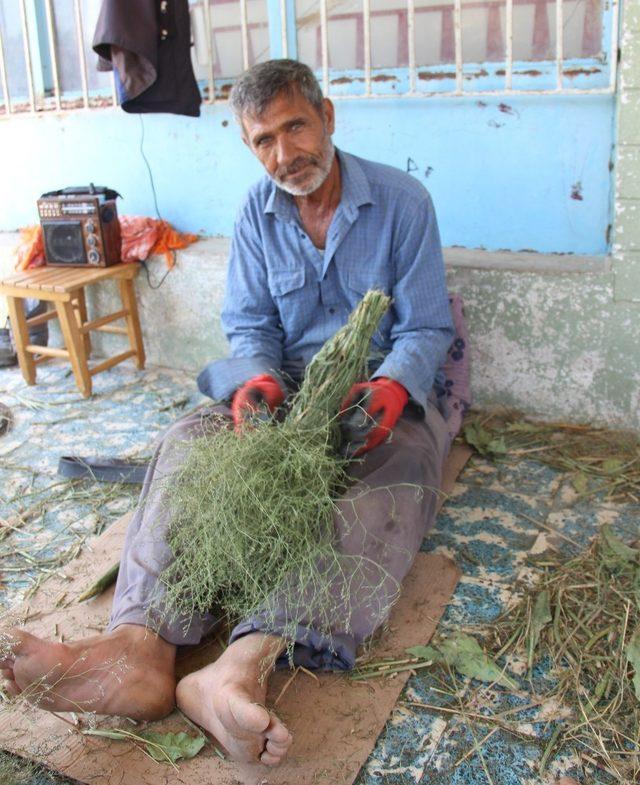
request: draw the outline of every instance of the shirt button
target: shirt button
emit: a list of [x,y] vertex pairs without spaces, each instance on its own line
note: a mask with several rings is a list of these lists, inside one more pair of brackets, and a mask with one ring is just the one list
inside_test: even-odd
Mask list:
[[334,314],[335,312],[335,308],[332,307],[328,309],[329,313],[330,314]]

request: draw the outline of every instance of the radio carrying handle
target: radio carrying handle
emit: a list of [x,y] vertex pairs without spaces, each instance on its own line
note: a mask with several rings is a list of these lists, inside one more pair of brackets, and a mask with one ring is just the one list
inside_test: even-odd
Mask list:
[[107,200],[114,200],[118,197],[123,198],[118,192],[113,189],[103,186],[95,186],[92,182],[87,186],[83,186],[69,187],[41,194],[41,198],[45,198],[59,196],[84,196],[88,195],[105,196]]

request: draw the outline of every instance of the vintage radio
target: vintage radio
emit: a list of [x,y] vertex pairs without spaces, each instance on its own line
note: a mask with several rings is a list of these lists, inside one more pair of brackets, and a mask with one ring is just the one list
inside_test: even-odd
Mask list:
[[106,267],[120,262],[121,250],[121,236],[115,199],[119,194],[112,189],[92,186],[66,189],[43,194],[37,203],[42,228],[45,256],[47,265],[77,267],[91,266]]

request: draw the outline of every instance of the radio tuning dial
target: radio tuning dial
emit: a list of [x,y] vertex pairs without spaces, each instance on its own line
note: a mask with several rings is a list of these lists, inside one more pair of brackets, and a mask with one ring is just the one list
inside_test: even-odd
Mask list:
[[97,239],[96,235],[90,234],[87,237],[87,244],[92,247],[96,246],[97,240]]
[[88,233],[93,233],[95,230],[95,224],[90,219],[86,224],[86,229]]
[[100,257],[100,254],[95,250],[91,250],[88,254],[88,258],[91,263],[95,264],[99,261]]

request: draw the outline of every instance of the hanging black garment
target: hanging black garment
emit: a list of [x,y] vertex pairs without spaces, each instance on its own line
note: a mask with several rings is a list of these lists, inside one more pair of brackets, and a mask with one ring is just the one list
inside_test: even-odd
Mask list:
[[197,117],[200,113],[201,98],[191,63],[191,38],[188,0],[103,0],[93,42],[93,49],[100,57],[98,70],[114,70],[121,106],[128,113],[171,113]]

